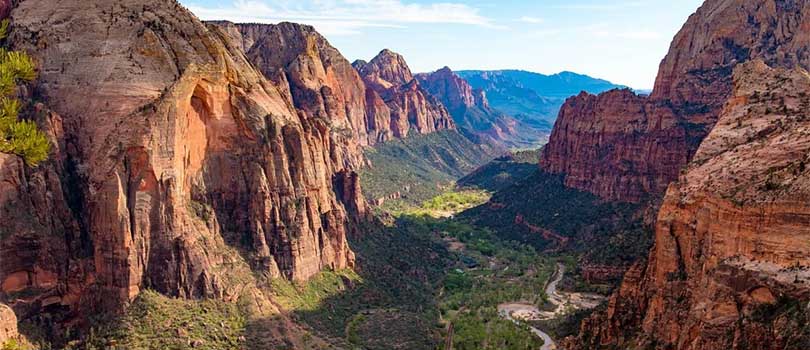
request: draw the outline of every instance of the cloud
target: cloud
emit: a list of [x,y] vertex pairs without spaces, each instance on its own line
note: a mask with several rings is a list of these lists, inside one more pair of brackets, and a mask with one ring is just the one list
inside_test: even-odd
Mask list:
[[328,35],[350,35],[362,33],[363,29],[374,28],[403,28],[410,24],[450,24],[479,26],[502,29],[489,19],[481,15],[478,9],[459,3],[406,4],[399,0],[283,0],[273,1],[271,5],[261,0],[234,0],[229,4],[208,6],[190,2],[187,7],[203,20],[227,20],[239,22],[275,23],[283,21],[297,22],[313,25],[322,33]]
[[520,18],[519,21],[527,23],[538,24],[543,22],[543,19],[535,17],[525,16],[524,16]]
[[554,6],[554,8],[570,10],[597,11],[624,10],[628,8],[639,7],[649,4],[643,1],[633,1],[615,2],[615,1],[609,4],[601,3],[572,3],[561,5]]

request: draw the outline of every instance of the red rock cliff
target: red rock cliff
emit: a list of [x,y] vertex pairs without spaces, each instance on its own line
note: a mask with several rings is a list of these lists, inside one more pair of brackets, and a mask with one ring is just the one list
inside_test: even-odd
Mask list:
[[687,22],[674,39],[669,53],[662,62],[652,95],[648,98],[630,96],[630,92],[608,92],[597,98],[584,94],[569,99],[563,108],[541,159],[541,167],[555,173],[567,173],[566,185],[594,193],[606,199],[626,201],[638,201],[649,195],[659,195],[677,176],[679,171],[691,158],[716,121],[722,106],[731,93],[731,72],[737,64],[753,59],[762,59],[771,66],[791,67],[795,66],[810,67],[810,57],[806,54],[810,37],[805,34],[810,25],[808,1],[742,0],[708,0]]
[[225,22],[214,22],[232,34],[235,42],[239,42],[247,54],[249,60],[269,78],[289,90],[290,96],[296,107],[312,118],[318,117],[328,119],[333,123],[333,127],[340,130],[358,140],[362,147],[402,136],[391,131],[393,123],[390,109],[374,91],[368,88],[350,63],[322,36],[309,26],[290,23],[281,23],[277,25],[263,24],[236,24]]
[[[44,310],[71,317],[89,309],[117,310],[147,287],[168,295],[192,298],[211,297],[235,300],[250,289],[248,281],[255,274],[303,281],[322,270],[352,267],[354,256],[347,243],[347,206],[353,214],[365,210],[354,169],[363,157],[357,152],[357,140],[344,130],[362,121],[350,112],[319,114],[317,103],[301,103],[290,87],[311,84],[311,76],[297,75],[294,68],[285,76],[272,74],[270,81],[251,65],[232,31],[203,24],[175,1],[155,0],[106,1],[96,0],[24,0],[12,12],[13,31],[9,41],[15,49],[28,52],[39,65],[39,78],[32,91],[41,104],[30,108],[30,114],[50,136],[54,146],[49,162],[33,170],[15,156],[0,155],[0,293],[23,319]],[[328,94],[328,83],[320,87],[326,109],[342,97],[361,92],[335,90]],[[312,36],[300,37],[282,36],[311,50],[324,49]],[[300,58],[295,64],[312,65],[318,54]]]
[[646,266],[640,264],[628,272],[620,289],[611,299],[606,313],[598,313],[584,322],[579,338],[569,340],[568,348],[606,348],[635,346],[652,349],[805,349],[810,342],[810,330],[806,326],[810,296],[810,175],[806,167],[810,150],[810,114],[810,75],[803,69],[771,69],[760,60],[737,66],[733,77],[734,85],[732,96],[726,103],[714,128],[704,141],[687,169],[668,190],[657,219],[655,243]]
[[432,73],[420,74],[415,77],[427,91],[441,101],[448,110],[460,130],[473,139],[478,141],[506,147],[521,147],[532,146],[544,138],[543,134],[509,116],[490,107],[484,91],[473,89],[470,84],[447,67]]
[[440,130],[455,129],[455,123],[446,108],[435,98],[423,89],[414,77],[402,56],[387,49],[382,51],[373,59],[369,62],[355,61],[355,67],[370,90],[367,95],[369,106],[377,106],[381,100],[390,108],[390,129],[394,136],[402,139],[412,132],[423,134],[434,132]]

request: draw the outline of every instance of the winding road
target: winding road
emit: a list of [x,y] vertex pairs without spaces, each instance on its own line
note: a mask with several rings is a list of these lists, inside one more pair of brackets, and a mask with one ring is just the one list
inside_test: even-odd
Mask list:
[[[504,318],[517,324],[524,324],[520,321],[514,318],[515,314],[523,314],[529,317],[517,317],[521,319],[531,318],[542,319],[548,319],[561,314],[566,303],[565,297],[561,296],[557,291],[557,286],[562,279],[565,273],[565,266],[558,263],[554,279],[546,287],[545,291],[551,303],[555,305],[555,311],[552,313],[543,313],[534,305],[522,303],[509,303],[498,305],[499,314]],[[553,340],[547,333],[535,327],[529,326],[532,332],[543,340],[543,345],[540,350],[554,350],[558,348]]]

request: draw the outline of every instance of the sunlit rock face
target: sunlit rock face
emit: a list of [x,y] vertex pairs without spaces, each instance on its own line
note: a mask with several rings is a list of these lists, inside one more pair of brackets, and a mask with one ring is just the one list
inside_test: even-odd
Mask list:
[[810,176],[806,168],[810,146],[810,74],[802,69],[775,69],[758,60],[737,66],[733,78],[732,96],[724,106],[715,126],[703,142],[689,166],[667,192],[656,223],[655,242],[646,266],[640,263],[627,274],[620,289],[611,299],[606,312],[596,314],[584,322],[579,337],[569,340],[569,348],[594,348],[635,344],[655,349],[802,349],[810,342],[810,330],[806,326],[810,296]]
[[376,105],[381,100],[390,109],[390,129],[395,138],[403,138],[411,133],[425,134],[441,130],[455,129],[455,124],[452,117],[440,101],[425,91],[414,77],[402,56],[389,50],[383,50],[369,62],[355,62],[355,67],[366,84],[374,93],[369,93],[369,105]]
[[673,40],[669,53],[662,61],[653,92],[649,97],[635,96],[629,91],[610,91],[598,96],[583,94],[569,99],[563,107],[541,161],[541,167],[554,173],[565,173],[567,186],[595,193],[604,199],[635,202],[650,196],[661,196],[670,182],[676,180],[680,170],[694,155],[704,137],[709,133],[716,122],[723,105],[732,94],[732,71],[737,64],[754,59],[761,59],[770,66],[790,68],[795,66],[810,67],[810,57],[806,54],[810,38],[806,33],[810,23],[806,1],[742,0],[709,0],[691,17]]
[[[15,156],[0,155],[0,290],[21,319],[45,311],[69,318],[96,311],[120,310],[146,287],[170,296],[235,300],[247,293],[256,293],[251,281],[253,274],[304,281],[322,270],[353,267],[354,255],[347,245],[347,223],[366,210],[354,170],[363,163],[359,148],[364,131],[353,131],[364,121],[350,111],[331,113],[327,110],[343,97],[356,93],[363,100],[365,91],[324,91],[321,99],[303,100],[294,87],[310,84],[313,77],[264,73],[250,63],[244,41],[235,39],[236,33],[216,25],[206,25],[174,1],[156,0],[108,1],[65,0],[25,0],[12,11],[13,32],[8,40],[14,49],[28,52],[37,61],[39,76],[30,96],[38,102],[29,113],[49,135],[54,146],[49,162],[33,170]],[[303,47],[315,49],[319,43],[292,35]],[[350,66],[343,66],[343,73],[354,74]],[[298,64],[312,64],[302,57]]]
[[446,67],[435,72],[419,74],[416,78],[424,89],[441,101],[453,118],[459,130],[470,138],[481,143],[487,143],[503,148],[523,148],[535,146],[547,135],[505,114],[490,107],[489,102],[484,91],[475,89],[465,80],[451,70]]

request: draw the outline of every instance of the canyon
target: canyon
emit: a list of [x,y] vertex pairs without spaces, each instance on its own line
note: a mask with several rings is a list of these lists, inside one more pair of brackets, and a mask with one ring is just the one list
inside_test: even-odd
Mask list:
[[[83,1],[0,0],[0,16],[11,20],[7,49],[29,54],[37,67],[38,79],[17,88],[23,118],[34,121],[52,143],[48,161],[33,168],[17,155],[0,153],[0,341],[46,341],[56,347],[129,346],[143,339],[136,332],[162,329],[161,340],[191,348],[437,348],[442,339],[452,347],[538,348],[542,341],[568,349],[804,349],[810,346],[810,190],[807,165],[810,148],[810,35],[810,0],[707,0],[675,36],[649,96],[602,80],[567,72],[551,76],[519,71],[438,71],[414,74],[403,56],[385,48],[369,61],[349,61],[312,26],[286,22],[267,24],[202,21],[174,0]],[[509,307],[551,311],[539,321],[559,321],[576,315],[576,331],[564,334],[558,324],[515,328]],[[561,297],[597,291],[610,297],[591,313],[564,309]],[[539,147],[551,132],[543,149],[522,153],[513,150]]]
[[642,202],[664,196],[653,225],[655,242],[648,258],[633,265],[605,309],[584,320],[578,334],[562,343],[566,348],[733,349],[799,349],[807,346],[806,312],[807,290],[807,245],[804,177],[806,100],[808,63],[804,54],[808,43],[802,29],[808,19],[806,2],[742,1],[708,1],[690,18],[673,41],[669,54],[663,61],[651,96],[639,96],[627,90],[616,90],[597,95],[581,94],[566,101],[541,161],[541,168],[565,175],[565,184],[613,201]]
[[655,227],[655,244],[645,266],[639,264],[628,272],[622,285],[610,301],[606,312],[598,313],[583,323],[581,334],[568,348],[599,348],[611,345],[661,349],[798,349],[806,345],[808,329],[802,326],[807,312],[805,302],[810,294],[808,263],[808,242],[807,174],[803,168],[809,144],[806,139],[808,95],[810,91],[810,75],[800,67],[791,70],[769,68],[761,59],[737,66],[735,70],[733,93],[720,115],[717,124],[700,147],[687,169],[667,191]]
[[542,158],[541,167],[549,172],[566,174],[566,185],[596,194],[605,199],[636,202],[663,194],[669,183],[677,179],[680,170],[691,160],[705,136],[711,131],[725,102],[731,93],[732,70],[737,64],[755,59],[762,59],[770,66],[790,68],[796,65],[807,68],[810,63],[805,53],[809,38],[801,33],[808,20],[803,2],[757,1],[722,1],[708,0],[687,21],[673,40],[669,52],[661,63],[654,89],[650,96],[640,96],[630,91],[610,91],[597,96],[582,94],[567,100],[562,109]]
[[[292,95],[306,95],[296,84],[306,84],[305,77],[284,74],[272,76],[289,84],[274,83],[253,67],[230,31],[202,23],[177,3],[151,0],[119,2],[73,1],[55,3],[33,0],[19,3],[10,14],[14,27],[8,40],[12,48],[29,53],[39,65],[39,80],[27,91],[45,101],[34,105],[31,112],[41,124],[54,146],[48,163],[34,169],[27,168],[17,156],[2,155],[2,233],[0,279],[3,294],[22,320],[49,314],[58,322],[70,323],[104,310],[123,310],[144,288],[182,298],[253,299],[258,312],[273,312],[274,307],[252,281],[255,275],[304,281],[324,269],[352,268],[355,256],[345,239],[352,231],[350,218],[365,215],[365,203],[354,172],[364,162],[355,138],[339,132],[352,124],[352,116],[318,113],[318,97],[303,102]],[[296,109],[296,103],[310,106],[312,110]]]

